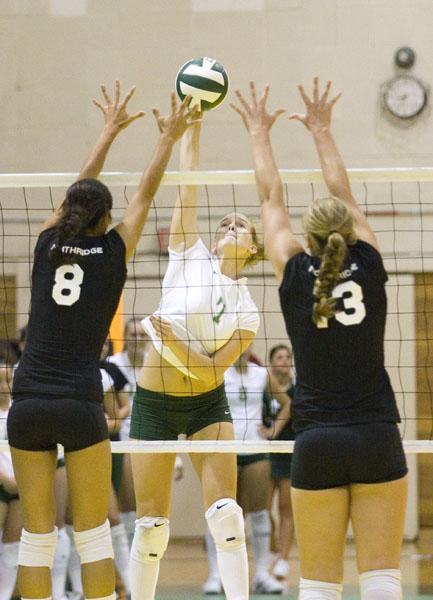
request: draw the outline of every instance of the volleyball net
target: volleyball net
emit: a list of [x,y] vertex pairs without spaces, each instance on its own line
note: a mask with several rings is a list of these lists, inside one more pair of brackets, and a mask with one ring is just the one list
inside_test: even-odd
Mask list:
[[[396,169],[348,169],[354,195],[367,214],[379,240],[389,278],[387,286],[388,310],[385,344],[386,366],[392,381],[402,419],[400,427],[406,453],[433,453],[433,168],[400,168]],[[149,214],[149,218],[133,259],[129,264],[122,309],[123,319],[142,318],[155,310],[159,304],[162,279],[167,266],[168,232],[178,187],[184,184],[198,185],[199,190],[198,229],[205,243],[210,244],[218,221],[228,212],[241,212],[258,221],[260,210],[253,171],[195,171],[191,172],[167,172]],[[44,173],[40,174],[0,174],[0,223],[1,245],[0,304],[0,338],[6,343],[16,339],[17,330],[27,322],[30,297],[30,281],[33,251],[40,226],[55,207],[61,204],[67,188],[77,176],[69,173]],[[247,272],[249,289],[259,309],[262,323],[254,343],[254,353],[263,365],[268,366],[269,350],[275,345],[288,343],[279,304],[277,284],[270,263],[263,261]],[[294,442],[238,440],[234,442],[221,441],[191,442],[185,440],[174,442],[113,442],[113,452],[292,452]],[[311,200],[328,195],[320,170],[280,170],[295,234],[302,238],[301,217]],[[139,180],[141,173],[103,173],[101,179],[113,193],[113,223],[119,222]]]

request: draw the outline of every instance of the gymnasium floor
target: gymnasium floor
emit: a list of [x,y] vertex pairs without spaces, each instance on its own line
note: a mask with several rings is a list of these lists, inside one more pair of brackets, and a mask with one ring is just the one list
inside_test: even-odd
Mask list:
[[[207,566],[205,554],[201,540],[194,539],[189,541],[181,540],[174,540],[170,542],[167,552],[162,562],[158,591],[157,600],[200,600],[214,598],[218,600],[223,596],[205,596],[200,593],[201,586],[207,575]],[[414,543],[404,543],[401,566],[404,585],[404,600],[433,600],[433,529],[426,529],[421,532],[418,540]],[[358,600],[356,566],[353,544],[348,544],[346,552],[344,592],[343,600]],[[290,560],[291,572],[289,576],[287,593],[281,596],[259,595],[250,595],[253,600],[263,600],[275,597],[296,600],[296,585],[299,575],[299,564],[296,547]]]

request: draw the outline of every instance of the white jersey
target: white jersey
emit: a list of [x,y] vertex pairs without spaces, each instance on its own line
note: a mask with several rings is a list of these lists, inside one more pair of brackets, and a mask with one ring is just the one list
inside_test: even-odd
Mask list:
[[[194,245],[181,254],[169,249],[169,262],[162,286],[162,296],[159,308],[154,314],[162,317],[170,323],[176,337],[189,345],[191,349],[201,354],[210,356],[226,344],[236,330],[242,329],[257,333],[260,321],[258,310],[247,289],[247,278],[234,280],[221,273],[219,260],[209,252],[200,238]],[[150,337],[156,350],[169,362],[188,377],[197,379],[168,347],[164,346],[147,317],[142,322],[143,327]]]
[[266,368],[249,361],[245,372],[240,372],[234,367],[230,367],[226,372],[224,377],[226,394],[230,408],[235,432],[235,438],[238,440],[263,440],[259,433],[259,428],[262,424],[263,399],[263,395],[267,387],[268,375]]
[[[132,366],[126,350],[111,356],[107,357],[107,361],[116,364],[128,382],[123,391],[127,392],[130,405],[132,407],[133,398],[136,390],[138,375],[139,377],[140,368]],[[130,425],[130,417],[123,420],[119,433],[119,436],[122,441],[129,439]],[[107,379],[105,379],[106,384],[112,379],[107,373]]]

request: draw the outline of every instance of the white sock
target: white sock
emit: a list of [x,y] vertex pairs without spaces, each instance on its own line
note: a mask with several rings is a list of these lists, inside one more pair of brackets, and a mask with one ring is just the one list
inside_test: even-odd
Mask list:
[[57,544],[52,571],[52,594],[53,600],[61,600],[64,596],[69,557],[71,549],[71,542],[65,527],[58,529],[58,537]]
[[205,535],[205,542],[207,554],[208,567],[209,571],[209,576],[219,578],[216,546],[213,538],[208,528],[207,527]]
[[364,572],[360,576],[361,600],[402,600],[401,571],[397,569],[389,569],[387,570],[376,570]]
[[0,554],[0,600],[10,600],[13,591],[15,587],[17,575],[18,563],[19,542],[3,543],[1,547]]
[[131,550],[130,567],[131,600],[154,600],[156,587],[158,579],[161,558],[164,554],[167,547],[169,536],[169,520],[164,517],[142,517],[136,521],[136,529]]
[[255,576],[256,578],[267,574],[271,559],[270,554],[270,546],[271,524],[268,510],[262,510],[249,513],[251,526],[255,569]]
[[101,597],[97,598],[87,599],[85,600],[116,600],[117,596],[115,592],[114,593],[108,596]]
[[299,589],[300,591],[298,600],[341,600],[342,596],[342,584],[312,580],[309,580],[301,578]]
[[129,546],[131,548],[135,530],[136,512],[134,511],[127,512],[120,512],[120,519],[123,524],[125,528]]
[[124,524],[120,523],[121,524],[111,527],[111,534],[113,546],[115,564],[124,584],[126,593],[130,595],[131,589],[130,589],[129,566],[130,554],[128,540],[125,529]]
[[222,498],[209,507],[205,514],[207,523],[216,544],[218,565],[221,580],[227,600],[247,600],[249,596],[249,584],[248,561],[245,540],[245,527],[242,510],[232,498]]
[[248,566],[248,559],[247,555],[246,544],[244,543],[241,547],[228,551],[217,551],[217,556],[220,575],[227,600],[246,600],[249,598],[248,591],[249,583]]
[[81,565],[79,556],[76,549],[73,537],[73,525],[66,525],[65,528],[67,532],[71,542],[69,559],[68,564],[67,570],[72,589],[72,591],[79,593],[83,595],[83,590],[81,574]]

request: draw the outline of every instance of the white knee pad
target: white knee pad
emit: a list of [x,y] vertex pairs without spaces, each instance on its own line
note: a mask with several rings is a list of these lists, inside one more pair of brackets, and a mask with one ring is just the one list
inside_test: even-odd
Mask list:
[[107,519],[103,524],[95,528],[78,532],[74,530],[73,535],[77,552],[80,558],[81,564],[85,564],[100,561],[106,559],[114,559],[109,521]]
[[386,570],[374,570],[365,572],[360,575],[360,579],[361,600],[402,600],[401,571],[397,569],[388,569]]
[[169,539],[169,519],[162,517],[143,517],[135,521],[135,532],[131,550],[131,557],[139,562],[154,563],[160,561],[167,547]]
[[52,568],[53,564],[57,541],[58,531],[56,526],[52,532],[44,534],[40,534],[32,533],[22,529],[18,558],[18,564],[23,566],[32,567],[47,567]]
[[241,508],[234,499],[228,498],[224,498],[217,501],[206,511],[205,515],[209,529],[214,539],[218,551],[230,550],[240,546],[245,543],[245,531],[243,513]]
[[309,580],[301,578],[299,588],[299,600],[341,600],[342,594],[342,584],[313,580]]

